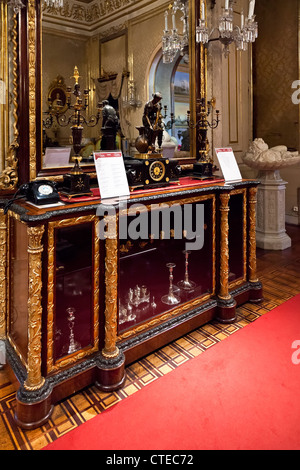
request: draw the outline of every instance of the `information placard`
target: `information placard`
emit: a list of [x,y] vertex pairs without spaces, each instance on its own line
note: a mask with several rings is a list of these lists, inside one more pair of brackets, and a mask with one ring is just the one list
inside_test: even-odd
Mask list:
[[122,153],[121,151],[102,151],[98,152],[94,152],[94,158],[98,182],[101,199],[114,198],[118,197],[129,196],[130,194],[125,168]]
[[70,147],[47,147],[45,151],[44,166],[45,167],[61,167],[68,166],[70,157],[71,149]]
[[215,148],[215,150],[218,160],[226,184],[227,183],[241,181],[242,177],[235,157],[232,148]]

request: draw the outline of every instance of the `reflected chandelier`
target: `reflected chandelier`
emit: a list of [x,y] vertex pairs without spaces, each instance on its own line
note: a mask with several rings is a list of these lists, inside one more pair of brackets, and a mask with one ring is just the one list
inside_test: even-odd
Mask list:
[[[248,44],[254,42],[258,35],[258,26],[254,14],[255,0],[250,0],[249,7],[248,17],[245,18],[243,12],[241,14],[241,23],[240,27],[233,24],[233,7],[232,9],[233,0],[225,0],[225,7],[223,8],[223,12],[219,20],[218,28],[214,28],[209,32],[208,27],[207,29],[205,18],[204,3],[202,3],[201,16],[199,20],[199,24],[196,28],[196,42],[204,44],[214,40],[220,40],[224,47],[223,49],[225,57],[228,57],[229,51],[229,45],[234,42],[237,50],[245,51],[248,47]],[[211,39],[212,34],[216,29],[219,33],[219,37],[215,39]]]
[[[165,28],[163,34],[162,41],[163,63],[169,63],[173,61],[177,53],[180,52],[183,57],[187,49],[189,42],[188,11],[188,0],[175,0],[173,4],[169,6],[169,11],[167,10],[164,15],[165,17]],[[178,10],[182,12],[182,15],[180,19],[182,22],[182,33],[179,33],[178,29],[176,25],[176,21],[175,17]],[[170,30],[168,24],[169,14],[171,17],[171,22],[172,24]]]

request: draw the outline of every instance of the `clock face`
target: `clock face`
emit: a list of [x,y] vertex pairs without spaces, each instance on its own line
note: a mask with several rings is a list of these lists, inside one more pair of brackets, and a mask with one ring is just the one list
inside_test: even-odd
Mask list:
[[161,181],[163,178],[165,174],[165,166],[163,162],[159,161],[153,161],[155,162],[151,163],[149,170],[149,173],[153,181],[154,180],[156,182]]
[[43,196],[49,195],[53,193],[53,187],[51,185],[43,184],[38,187],[38,193]]

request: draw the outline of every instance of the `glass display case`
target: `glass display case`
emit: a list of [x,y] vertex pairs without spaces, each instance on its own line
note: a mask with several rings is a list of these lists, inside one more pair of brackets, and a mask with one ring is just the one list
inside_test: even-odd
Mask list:
[[55,362],[62,357],[92,345],[93,343],[93,331],[92,327],[93,323],[93,271],[93,246],[92,242],[93,228],[91,223],[77,225],[74,227],[65,227],[57,229],[56,238],[56,275],[55,298],[56,311],[55,314],[55,327],[54,360]]
[[47,258],[47,291],[45,295],[47,302],[47,372],[59,370],[75,360],[91,354],[97,350],[99,339],[99,261],[100,252],[99,241],[96,235],[96,227],[97,219],[95,215],[70,218],[66,218],[49,222],[47,231],[48,239],[48,250],[44,254]]
[[[118,331],[120,336],[129,328],[139,325],[139,331],[148,326],[147,322],[154,318],[160,318],[164,313],[175,310],[175,315],[179,307],[201,298],[213,295],[215,291],[215,199],[209,195],[207,199],[190,204],[191,217],[195,222],[196,216],[196,204],[202,204],[204,213],[204,225],[200,227],[203,233],[197,247],[195,239],[193,241],[188,239],[184,229],[185,205],[177,205],[174,213],[168,207],[154,209],[160,212],[160,220],[156,227],[155,233],[149,233],[148,238],[135,240],[129,237],[120,241],[119,280],[119,308]],[[154,212],[149,209],[147,216],[148,221],[147,226],[151,227],[151,218]],[[127,225],[131,223],[133,216],[128,218]]]

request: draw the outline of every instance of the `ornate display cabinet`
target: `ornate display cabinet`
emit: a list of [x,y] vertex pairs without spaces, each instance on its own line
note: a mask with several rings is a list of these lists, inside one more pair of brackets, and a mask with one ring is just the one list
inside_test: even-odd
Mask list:
[[[15,202],[5,216],[1,209],[1,247],[4,261],[1,265],[2,298],[7,307],[6,314],[2,308],[0,322],[1,336],[5,338],[7,359],[18,389],[16,397],[16,422],[22,427],[29,429],[39,426],[48,419],[56,402],[90,384],[96,384],[101,390],[108,391],[123,387],[126,373],[126,365],[211,320],[234,322],[236,306],[246,301],[256,302],[262,299],[262,286],[256,277],[255,226],[256,182],[246,180],[229,186],[219,182],[213,185],[195,184],[191,187],[145,192],[113,206],[93,202],[58,206],[54,208],[38,208],[25,202]],[[196,222],[194,232],[199,238],[197,247],[193,245],[191,234],[187,233],[184,220]]]

